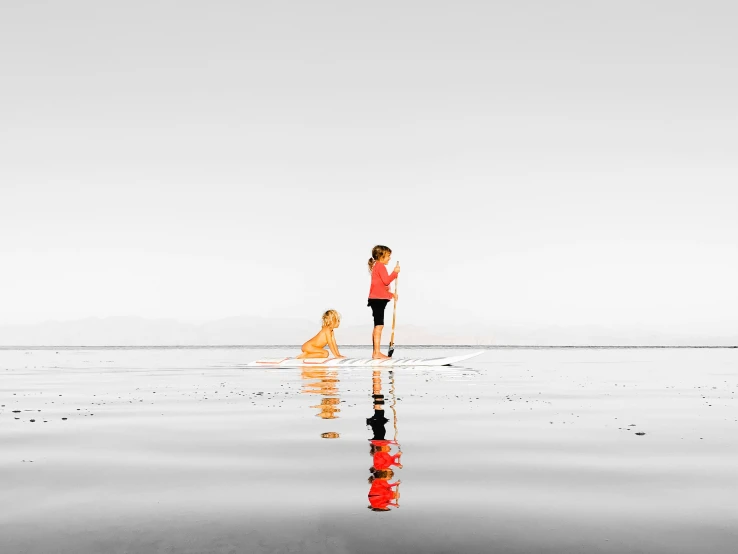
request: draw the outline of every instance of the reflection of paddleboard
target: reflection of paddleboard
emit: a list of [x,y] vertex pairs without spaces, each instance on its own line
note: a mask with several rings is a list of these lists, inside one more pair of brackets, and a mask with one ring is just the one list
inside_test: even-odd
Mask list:
[[309,366],[334,367],[377,367],[420,366],[448,366],[484,353],[480,351],[469,354],[448,357],[430,358],[392,358],[385,360],[380,360],[360,358],[341,358],[300,359],[287,357],[279,358],[270,358],[258,360],[248,363],[247,366],[253,367],[257,366],[270,367],[305,367]]

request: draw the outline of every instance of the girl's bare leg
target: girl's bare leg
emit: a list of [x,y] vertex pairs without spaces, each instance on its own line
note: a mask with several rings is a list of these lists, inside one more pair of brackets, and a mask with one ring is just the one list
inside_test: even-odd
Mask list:
[[376,326],[373,328],[372,339],[373,346],[372,359],[389,359],[389,357],[385,355],[380,352],[380,345],[383,326]]
[[309,341],[303,344],[301,350],[303,351],[295,358],[299,359],[310,358],[325,358],[329,356],[328,351],[315,345]]
[[314,349],[307,350],[303,349],[303,352],[295,358],[301,359],[310,358],[325,358],[329,357],[329,351],[322,349],[318,349],[312,350]]

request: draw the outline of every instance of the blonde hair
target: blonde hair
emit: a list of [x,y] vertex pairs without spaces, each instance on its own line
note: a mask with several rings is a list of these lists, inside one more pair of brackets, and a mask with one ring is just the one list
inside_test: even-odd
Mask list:
[[368,261],[368,268],[370,273],[371,273],[376,262],[382,259],[386,254],[391,254],[392,250],[388,247],[383,245],[375,245],[372,250],[372,257]]
[[335,328],[339,327],[341,321],[341,317],[340,313],[335,310],[330,309],[326,311],[322,316],[322,323],[324,327],[328,327]]

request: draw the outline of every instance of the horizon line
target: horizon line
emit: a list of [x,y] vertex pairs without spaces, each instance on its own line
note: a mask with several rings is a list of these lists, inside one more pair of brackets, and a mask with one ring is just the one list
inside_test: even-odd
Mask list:
[[[434,348],[491,350],[496,349],[650,349],[737,349],[738,345],[662,345],[654,344],[632,345],[623,344],[609,345],[598,344],[584,345],[521,345],[509,344],[499,345],[477,344],[440,344],[436,345],[420,344],[409,344],[400,346],[395,345],[396,348],[411,348],[430,349]],[[0,345],[0,350],[38,350],[59,349],[63,350],[76,349],[197,349],[239,348],[252,349],[260,348],[264,349],[293,348],[300,349],[302,345],[288,344],[243,344],[201,345],[195,344],[169,345],[163,344],[161,345],[12,345]],[[367,344],[344,344],[340,348],[372,348]]]

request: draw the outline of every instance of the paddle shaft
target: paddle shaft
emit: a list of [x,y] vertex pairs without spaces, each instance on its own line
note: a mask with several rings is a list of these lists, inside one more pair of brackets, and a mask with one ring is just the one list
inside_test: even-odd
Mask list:
[[395,278],[394,296],[393,315],[392,326],[392,330],[389,350],[388,355],[391,357],[394,350],[394,339],[396,319],[397,297],[398,285],[399,275]]

